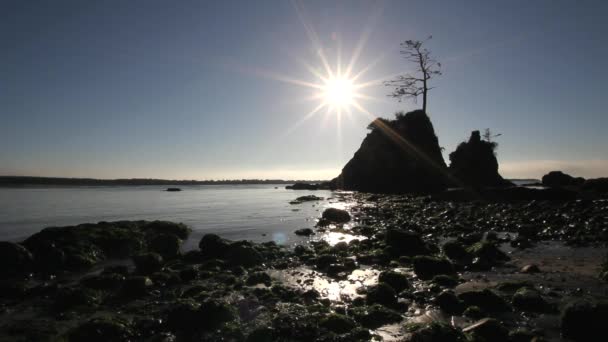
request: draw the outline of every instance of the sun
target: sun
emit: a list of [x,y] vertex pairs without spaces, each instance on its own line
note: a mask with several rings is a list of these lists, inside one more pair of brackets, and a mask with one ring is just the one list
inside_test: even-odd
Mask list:
[[355,87],[353,80],[343,77],[335,77],[326,80],[322,89],[323,99],[328,105],[338,109],[346,109],[354,103],[356,95]]

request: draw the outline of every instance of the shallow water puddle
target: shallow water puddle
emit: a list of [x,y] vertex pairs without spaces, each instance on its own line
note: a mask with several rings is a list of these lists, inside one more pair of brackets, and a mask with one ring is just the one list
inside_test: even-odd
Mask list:
[[278,279],[286,284],[308,290],[314,289],[320,293],[322,297],[334,301],[349,301],[362,295],[357,293],[357,288],[370,286],[377,283],[380,271],[371,268],[354,270],[345,280],[340,280],[329,278],[318,272],[306,267],[300,267],[295,269],[281,270],[273,270],[268,272],[272,278]]
[[328,232],[321,235],[320,240],[326,241],[329,245],[333,246],[341,242],[349,243],[354,240],[364,240],[368,238],[361,235],[356,235],[348,233],[340,232]]

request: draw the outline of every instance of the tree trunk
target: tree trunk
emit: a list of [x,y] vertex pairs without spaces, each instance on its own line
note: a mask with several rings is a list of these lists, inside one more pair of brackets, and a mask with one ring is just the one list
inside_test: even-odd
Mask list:
[[423,88],[423,106],[422,111],[426,113],[427,103],[427,85],[426,76],[424,81]]

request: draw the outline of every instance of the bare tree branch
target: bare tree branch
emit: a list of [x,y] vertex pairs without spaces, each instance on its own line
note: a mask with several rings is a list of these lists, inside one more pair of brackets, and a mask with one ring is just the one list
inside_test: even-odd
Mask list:
[[416,64],[416,72],[421,75],[414,76],[410,74],[402,75],[392,80],[383,83],[387,86],[395,88],[388,96],[396,98],[400,101],[405,98],[411,98],[416,102],[418,96],[423,95],[423,111],[426,112],[427,102],[427,92],[434,87],[428,87],[428,81],[434,77],[441,75],[441,64],[430,56],[430,52],[422,45],[427,41],[433,37],[429,36],[426,41],[411,40],[407,40],[401,44],[402,49],[399,53],[408,61]]

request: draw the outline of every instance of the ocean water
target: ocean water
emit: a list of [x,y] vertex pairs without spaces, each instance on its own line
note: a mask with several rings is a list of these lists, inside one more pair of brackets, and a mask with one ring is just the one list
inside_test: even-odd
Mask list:
[[[329,191],[302,191],[286,190],[284,185],[202,185],[198,186],[183,186],[181,192],[168,192],[161,186],[72,187],[46,187],[0,188],[0,240],[19,241],[45,227],[71,225],[90,222],[121,220],[166,220],[182,222],[193,229],[193,233],[185,245],[185,249],[195,248],[204,233],[215,233],[232,240],[244,239],[260,242],[273,240],[280,244],[293,245],[305,239],[295,235],[294,231],[300,228],[313,227],[324,209],[331,206],[340,207],[341,203],[331,197],[337,194]],[[297,197],[310,194],[326,198],[322,201],[293,205],[288,203]]]

